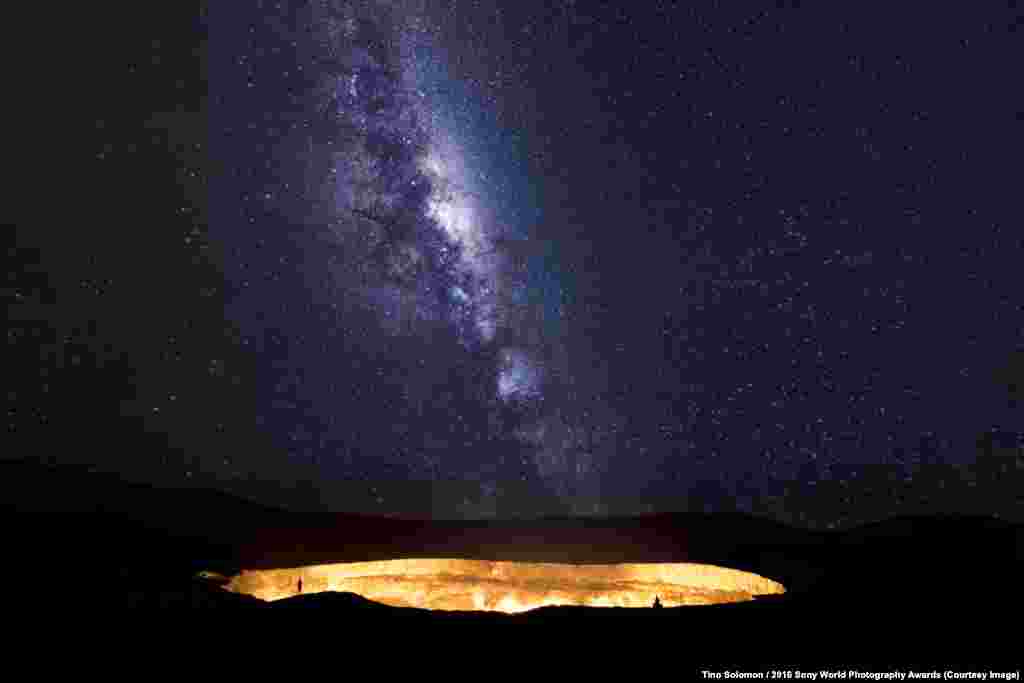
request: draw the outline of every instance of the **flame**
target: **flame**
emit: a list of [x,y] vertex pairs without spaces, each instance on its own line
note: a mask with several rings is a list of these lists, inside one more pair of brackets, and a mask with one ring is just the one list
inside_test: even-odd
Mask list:
[[270,601],[296,596],[302,580],[302,594],[330,591],[356,593],[368,599],[392,606],[461,611],[494,611],[514,614],[549,605],[578,605],[596,607],[651,607],[657,596],[665,607],[747,601],[759,595],[785,593],[783,585],[752,573],[710,565],[693,563],[581,565],[442,559],[405,559],[397,560],[317,565],[290,569],[244,570],[230,579],[227,589]]

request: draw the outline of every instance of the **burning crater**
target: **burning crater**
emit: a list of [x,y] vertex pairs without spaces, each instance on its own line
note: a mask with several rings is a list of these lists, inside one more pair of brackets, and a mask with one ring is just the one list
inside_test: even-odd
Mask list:
[[373,601],[393,606],[455,611],[490,611],[516,613],[550,605],[572,605],[598,607],[651,607],[657,597],[665,607],[751,601],[755,596],[785,593],[783,585],[752,573],[706,564],[684,563],[633,564],[563,564],[451,559],[401,559],[395,560],[325,564],[297,568],[244,570],[230,579],[227,589],[270,601],[306,594],[330,591],[355,593]]

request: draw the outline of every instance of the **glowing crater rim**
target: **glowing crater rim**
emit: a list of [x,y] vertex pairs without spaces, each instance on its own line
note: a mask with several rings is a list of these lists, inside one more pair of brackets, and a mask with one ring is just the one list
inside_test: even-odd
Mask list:
[[386,605],[450,611],[493,611],[516,613],[551,605],[575,605],[595,607],[651,607],[656,597],[664,607],[749,601],[758,596],[785,594],[782,584],[749,572],[707,564],[685,563],[644,563],[585,565],[449,559],[401,559],[381,561],[327,564],[285,569],[245,570],[230,578],[226,589],[270,601],[294,597],[301,593],[349,592]]

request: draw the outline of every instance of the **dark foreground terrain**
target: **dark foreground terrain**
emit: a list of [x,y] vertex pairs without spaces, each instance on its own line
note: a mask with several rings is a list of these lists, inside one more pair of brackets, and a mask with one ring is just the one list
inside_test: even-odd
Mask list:
[[[205,491],[170,491],[123,483],[110,475],[11,462],[0,465],[0,515],[2,519],[8,608],[72,610],[121,607],[220,607],[327,608],[340,618],[373,616],[432,621],[529,622],[621,619],[674,620],[681,624],[730,623],[740,614],[772,623],[814,625],[868,620],[872,627],[898,630],[901,624],[929,625],[937,629],[995,629],[999,619],[1020,617],[1024,527],[993,518],[897,518],[842,532],[812,532],[740,515],[669,514],[627,519],[587,519],[489,523],[432,522],[339,515],[302,515],[270,509],[220,493]],[[299,566],[329,562],[392,559],[398,557],[433,557],[575,563],[692,561],[742,569],[782,582],[788,594],[739,604],[652,610],[601,608],[545,608],[514,616],[490,613],[431,612],[378,605],[353,594],[323,593],[269,603],[221,590],[216,581],[195,576],[203,570],[229,575],[239,569]]]

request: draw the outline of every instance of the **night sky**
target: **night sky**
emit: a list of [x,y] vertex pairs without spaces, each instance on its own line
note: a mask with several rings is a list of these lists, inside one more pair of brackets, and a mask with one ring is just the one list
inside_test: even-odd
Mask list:
[[8,254],[8,354],[17,369],[8,383],[8,457],[81,465],[168,487],[207,487],[294,509],[465,519],[735,510],[818,529],[906,514],[969,513],[1023,520],[1024,227],[1018,202],[1024,106],[1017,91],[1023,11],[1008,5],[929,5],[926,12],[880,5],[615,2],[572,0],[320,0],[216,3],[190,16],[179,9],[93,12],[68,54],[54,130],[69,130],[66,160],[51,170],[30,221],[18,223]]

